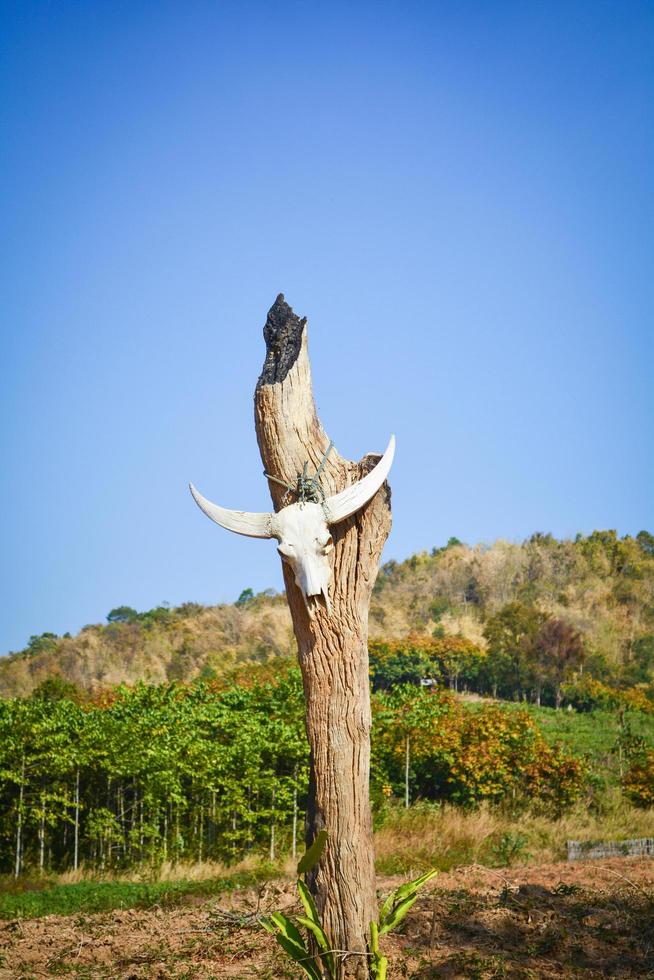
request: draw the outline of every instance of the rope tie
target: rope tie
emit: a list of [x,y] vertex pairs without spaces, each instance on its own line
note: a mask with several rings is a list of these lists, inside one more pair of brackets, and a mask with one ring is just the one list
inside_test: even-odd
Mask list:
[[264,469],[264,476],[268,479],[285,488],[286,492],[295,495],[299,503],[325,503],[325,493],[320,483],[320,478],[323,472],[329,453],[334,446],[331,440],[322,458],[320,465],[313,476],[308,476],[308,460],[304,465],[302,472],[297,475],[296,485],[293,486],[278,478],[269,474]]

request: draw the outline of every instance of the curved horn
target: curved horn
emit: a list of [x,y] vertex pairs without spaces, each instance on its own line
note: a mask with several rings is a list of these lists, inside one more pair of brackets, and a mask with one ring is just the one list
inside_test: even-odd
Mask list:
[[395,437],[391,436],[387,447],[381,459],[376,465],[364,478],[335,495],[328,498],[323,505],[329,524],[335,524],[349,517],[367,503],[374,495],[385,480],[390,470],[393,460],[395,448]]
[[189,484],[190,491],[201,510],[212,520],[221,526],[229,530],[242,535],[259,538],[270,538],[274,536],[273,529],[273,513],[246,512],[227,509],[221,507],[209,501],[200,494],[193,485]]

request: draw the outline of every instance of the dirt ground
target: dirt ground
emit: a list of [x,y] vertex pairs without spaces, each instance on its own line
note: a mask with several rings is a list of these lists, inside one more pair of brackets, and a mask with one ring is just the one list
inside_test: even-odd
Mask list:
[[[390,959],[389,978],[480,978],[537,978],[654,977],[654,860],[645,858],[550,864],[493,871],[475,866],[438,876],[427,888],[398,935],[385,937],[384,947]],[[279,908],[292,913],[295,901],[292,882],[275,882],[250,890],[171,909],[131,910],[69,917],[49,916],[36,920],[0,922],[0,980],[65,976],[90,980],[183,980],[254,978],[273,980],[296,977],[274,940],[257,925],[257,916]],[[385,893],[400,884],[400,879],[379,879],[380,892]]]

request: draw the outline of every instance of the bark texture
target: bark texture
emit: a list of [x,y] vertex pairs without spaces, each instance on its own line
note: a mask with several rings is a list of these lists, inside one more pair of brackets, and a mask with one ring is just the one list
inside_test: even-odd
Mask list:
[[[358,953],[366,953],[370,921],[377,917],[371,814],[369,800],[370,734],[371,724],[367,645],[369,604],[382,549],[391,527],[390,490],[385,483],[372,500],[354,516],[331,528],[334,541],[331,616],[321,607],[311,620],[290,569],[283,563],[285,585],[298,645],[306,703],[306,729],[311,752],[311,770],[306,835],[308,846],[322,827],[329,831],[327,847],[309,882],[333,948]],[[330,442],[316,413],[307,347],[306,319],[299,318],[280,294],[269,312],[264,331],[266,358],[255,392],[255,420],[258,443],[266,472],[294,486],[307,460],[310,474],[317,469]],[[333,447],[320,482],[327,494],[334,494],[364,476],[378,462],[379,455],[368,455],[358,463],[343,459]],[[368,977],[367,957],[353,954],[340,960],[342,977]],[[275,511],[291,502],[282,486],[268,481]]]

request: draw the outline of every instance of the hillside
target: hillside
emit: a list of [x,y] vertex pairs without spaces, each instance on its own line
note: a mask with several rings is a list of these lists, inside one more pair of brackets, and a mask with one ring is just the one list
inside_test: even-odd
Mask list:
[[[447,546],[413,556],[402,563],[388,562],[380,571],[371,606],[370,634],[373,639],[398,640],[412,633],[426,636],[459,635],[486,649],[489,623],[507,609],[541,613],[569,625],[584,639],[585,661],[595,675],[632,684],[651,681],[654,668],[654,537],[647,532],[621,538],[613,531],[600,531],[571,540],[556,540],[550,535],[536,534],[521,544],[503,541],[470,547],[453,538]],[[254,596],[244,593],[237,604],[206,607],[191,602],[172,609],[162,607],[140,614],[126,607],[111,612],[108,623],[86,626],[75,636],[59,637],[49,633],[33,637],[25,650],[0,658],[0,696],[27,696],[47,678],[56,675],[84,689],[96,690],[116,685],[225,676],[243,663],[293,655],[296,647],[284,597],[270,592]]]
[[0,659],[0,696],[26,696],[47,678],[56,675],[86,690],[105,689],[121,683],[132,685],[140,680],[150,683],[191,680],[201,676],[218,678],[245,661],[263,661],[278,656],[287,657],[296,651],[290,618],[284,597],[264,594],[246,603],[208,607],[190,603],[171,609],[164,607],[104,624],[86,626],[75,636],[56,637],[48,634],[32,638],[27,649]]

